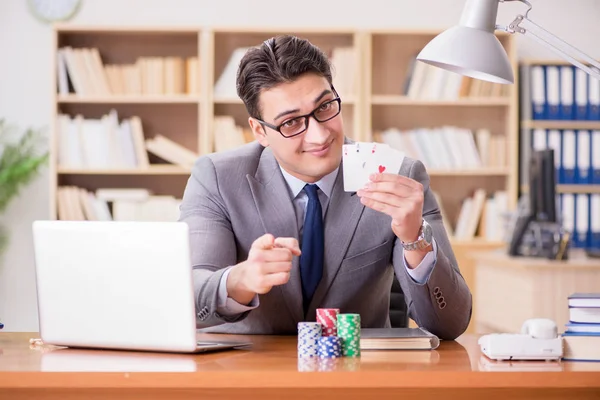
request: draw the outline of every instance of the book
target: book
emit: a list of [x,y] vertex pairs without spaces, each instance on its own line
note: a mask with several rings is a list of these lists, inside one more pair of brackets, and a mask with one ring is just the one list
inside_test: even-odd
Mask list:
[[569,306],[569,321],[572,322],[579,323],[596,324],[600,323],[600,308],[586,307],[573,307]]
[[593,308],[598,307],[600,308],[600,293],[574,293],[568,297],[568,305],[571,307],[580,307],[584,308],[591,307]]
[[439,345],[439,338],[423,328],[361,328],[360,350],[431,350],[436,349]]
[[566,329],[566,332],[589,333],[596,333],[600,334],[600,324],[596,323],[576,323],[570,322],[565,325]]
[[580,361],[596,361],[600,362],[600,333],[588,333],[566,332],[562,334],[564,350],[563,360]]

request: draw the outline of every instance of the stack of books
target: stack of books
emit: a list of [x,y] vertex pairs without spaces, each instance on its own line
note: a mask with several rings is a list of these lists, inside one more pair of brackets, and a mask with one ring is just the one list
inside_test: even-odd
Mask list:
[[564,346],[564,360],[583,361],[595,361],[600,362],[600,293],[575,293],[568,297],[569,317],[569,323],[566,324],[566,331],[562,334]]

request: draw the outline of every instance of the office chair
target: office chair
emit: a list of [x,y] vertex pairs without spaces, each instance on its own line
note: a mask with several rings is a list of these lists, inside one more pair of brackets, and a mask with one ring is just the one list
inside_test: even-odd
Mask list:
[[394,279],[391,287],[390,304],[390,313],[389,311],[391,326],[394,327],[408,327],[408,311],[405,300],[404,294],[401,287],[399,281],[394,274]]

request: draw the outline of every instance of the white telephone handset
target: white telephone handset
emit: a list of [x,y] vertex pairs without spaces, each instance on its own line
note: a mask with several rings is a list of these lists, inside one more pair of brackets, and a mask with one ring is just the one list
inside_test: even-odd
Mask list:
[[500,333],[485,335],[480,338],[478,342],[480,344],[482,352],[489,358],[499,360],[554,360],[562,358],[563,351],[562,346],[562,339],[558,334],[557,326],[553,320],[539,318],[526,320],[522,326],[521,333],[519,334]]
[[530,319],[525,321],[522,327],[521,333],[528,335],[534,338],[545,339],[553,339],[558,336],[558,332],[557,327],[554,321],[547,319],[537,318],[539,319]]

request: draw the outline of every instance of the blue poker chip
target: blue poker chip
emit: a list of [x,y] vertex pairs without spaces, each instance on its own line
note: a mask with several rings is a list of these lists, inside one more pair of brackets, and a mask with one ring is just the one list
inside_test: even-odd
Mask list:
[[342,341],[340,337],[334,336],[324,336],[318,339],[318,344],[317,353],[320,358],[337,358],[342,356]]

